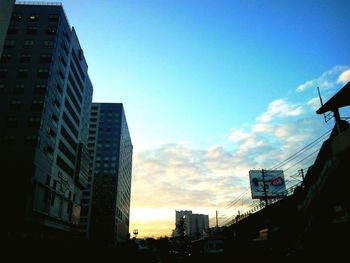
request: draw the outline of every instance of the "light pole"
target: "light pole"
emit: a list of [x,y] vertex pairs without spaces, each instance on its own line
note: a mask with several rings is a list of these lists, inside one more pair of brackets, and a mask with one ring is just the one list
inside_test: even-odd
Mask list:
[[136,238],[138,234],[138,229],[134,229],[133,232],[133,233],[135,237]]

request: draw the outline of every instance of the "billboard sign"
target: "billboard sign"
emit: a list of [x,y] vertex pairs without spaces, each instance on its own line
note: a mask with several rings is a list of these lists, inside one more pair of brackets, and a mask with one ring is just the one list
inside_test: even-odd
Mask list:
[[264,184],[265,180],[265,185],[267,198],[278,198],[286,196],[286,189],[283,170],[264,170],[264,177],[263,174],[263,170],[249,170],[249,175],[252,197],[254,199],[265,199]]
[[72,214],[72,222],[73,224],[78,225],[80,220],[81,206],[77,205],[79,204],[73,203]]

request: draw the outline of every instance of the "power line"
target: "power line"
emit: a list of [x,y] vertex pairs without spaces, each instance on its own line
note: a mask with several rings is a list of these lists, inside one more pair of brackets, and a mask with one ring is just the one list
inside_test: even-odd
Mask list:
[[[333,130],[331,129],[330,129],[310,143],[305,146],[290,156],[286,159],[276,165],[271,169],[269,170],[277,170],[290,163],[299,157],[303,157],[304,154],[315,146],[325,137]],[[243,203],[243,196],[248,192],[250,188],[249,188],[241,194],[232,201],[225,207],[224,206],[224,211],[236,209],[237,211],[237,203],[239,207],[239,202],[242,201]],[[296,166],[298,164],[303,163],[312,157],[315,153],[319,151],[319,149],[316,149],[316,150],[312,152],[305,157],[299,160],[285,169],[284,168],[284,172],[285,172]],[[253,210],[253,212],[258,205],[254,204],[254,200],[253,203],[247,205],[249,209],[250,207],[249,211]],[[225,225],[232,221],[235,216],[234,214],[221,224]],[[295,172],[294,174],[284,178],[286,179],[284,180],[291,182],[291,177],[296,175]],[[288,188],[287,190],[292,188],[299,184],[300,184],[301,180],[298,180],[298,182],[297,182]],[[297,180],[297,179],[293,178],[293,180]]]

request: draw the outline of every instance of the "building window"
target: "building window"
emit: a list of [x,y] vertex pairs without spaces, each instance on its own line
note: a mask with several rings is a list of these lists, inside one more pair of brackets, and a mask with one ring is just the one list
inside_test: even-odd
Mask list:
[[50,186],[51,180],[51,176],[49,175],[47,175],[46,180],[46,185],[49,186]]
[[0,79],[2,79],[6,78],[8,73],[8,69],[0,69]]
[[40,128],[41,122],[41,121],[40,117],[30,117],[28,121],[28,127],[31,128]]
[[63,42],[62,43],[62,47],[64,50],[66,55],[68,55],[69,52],[68,49],[67,45]]
[[53,104],[58,108],[60,108],[61,105],[58,99],[56,98],[53,99]]
[[38,140],[37,141],[37,136],[35,135],[28,135],[27,137],[26,135],[25,141],[25,145],[28,146],[34,146],[36,145]]
[[51,146],[47,145],[44,150],[44,151],[50,155],[52,155],[54,151],[54,150]]
[[9,109],[12,110],[19,110],[21,106],[22,102],[19,100],[13,100],[10,102]]
[[52,194],[51,199],[51,206],[54,206],[55,202],[55,194]]
[[24,92],[24,85],[22,84],[18,84],[14,87],[13,92],[15,94],[23,94]]
[[66,31],[64,31],[64,35],[68,43],[70,42],[70,37]]
[[37,73],[37,77],[40,78],[48,78],[49,74],[49,70],[47,69],[39,69]]
[[58,120],[59,120],[57,116],[53,113],[51,113],[51,118],[57,125]]
[[7,48],[13,48],[15,44],[15,40],[7,39],[5,42],[4,47]]
[[66,210],[67,214],[71,214],[72,209],[72,205],[73,204],[69,203],[67,205],[67,212]]
[[49,14],[48,17],[48,21],[51,22],[58,22],[59,20],[59,15],[57,14]]
[[41,111],[43,108],[43,101],[41,100],[35,100],[33,101],[32,102],[31,107],[30,109],[34,111]]
[[20,21],[22,18],[21,14],[17,13],[12,13],[11,20],[12,21]]
[[7,124],[6,122],[7,127],[11,128],[15,128],[18,127],[18,119],[14,117],[9,117],[7,120]]
[[34,141],[36,142],[37,140],[37,136],[35,135],[28,135],[27,137],[26,135],[26,140],[27,142],[31,141],[35,142]]
[[37,94],[41,94],[39,95],[45,94],[47,86],[44,84],[38,84],[35,86],[34,93]]
[[12,55],[10,54],[3,53],[1,57],[1,62],[3,63],[10,62],[12,57]]
[[28,69],[19,69],[17,73],[17,76],[20,78],[27,78],[28,74]]
[[40,59],[40,63],[50,63],[52,60],[52,55],[50,54],[41,54]]
[[58,71],[59,77],[60,75],[61,80],[64,80],[64,74],[61,70],[60,68]]
[[72,153],[66,145],[60,140],[59,143],[59,148],[60,150],[65,156],[67,158],[74,164],[76,159],[75,158],[75,153]]
[[31,26],[27,27],[26,33],[29,35],[36,35],[38,30],[38,27],[34,26]]
[[51,35],[55,35],[57,31],[57,28],[55,27],[47,27],[46,30],[46,34]]
[[56,87],[57,91],[61,94],[63,91],[63,90],[59,83],[56,83]]
[[23,63],[29,63],[31,61],[32,55],[30,54],[22,54],[20,58],[20,62]]
[[50,40],[44,40],[43,43],[43,48],[46,49],[50,49],[54,48],[54,41]]
[[34,40],[25,40],[23,46],[25,49],[29,49],[33,48],[34,44]]
[[19,31],[18,27],[9,26],[7,32],[8,35],[13,35],[18,33]]
[[75,176],[74,175],[74,169],[69,166],[59,155],[57,155],[56,164],[65,172],[71,177]]
[[52,128],[48,127],[47,132],[47,134],[53,138],[57,137],[56,136],[56,133]]
[[63,66],[64,65],[66,68],[67,64],[67,63],[63,56],[60,56],[60,60]]
[[12,135],[7,135],[9,136],[4,136],[2,139],[2,144],[7,146],[11,146],[13,145],[15,141],[15,137]]
[[29,21],[31,22],[35,22],[39,21],[39,15],[37,14],[31,14],[29,17]]

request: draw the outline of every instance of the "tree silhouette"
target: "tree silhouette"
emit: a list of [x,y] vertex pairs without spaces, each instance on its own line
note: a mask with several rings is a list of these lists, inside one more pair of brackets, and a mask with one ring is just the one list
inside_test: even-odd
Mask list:
[[185,235],[185,230],[186,226],[185,219],[184,217],[181,217],[179,221],[179,222],[176,223],[176,229],[175,229],[178,234],[180,237],[184,237]]
[[176,230],[177,235],[174,240],[174,247],[177,251],[182,253],[187,251],[190,242],[189,238],[186,233],[186,228],[185,217],[183,217],[176,223],[176,227],[175,232]]

